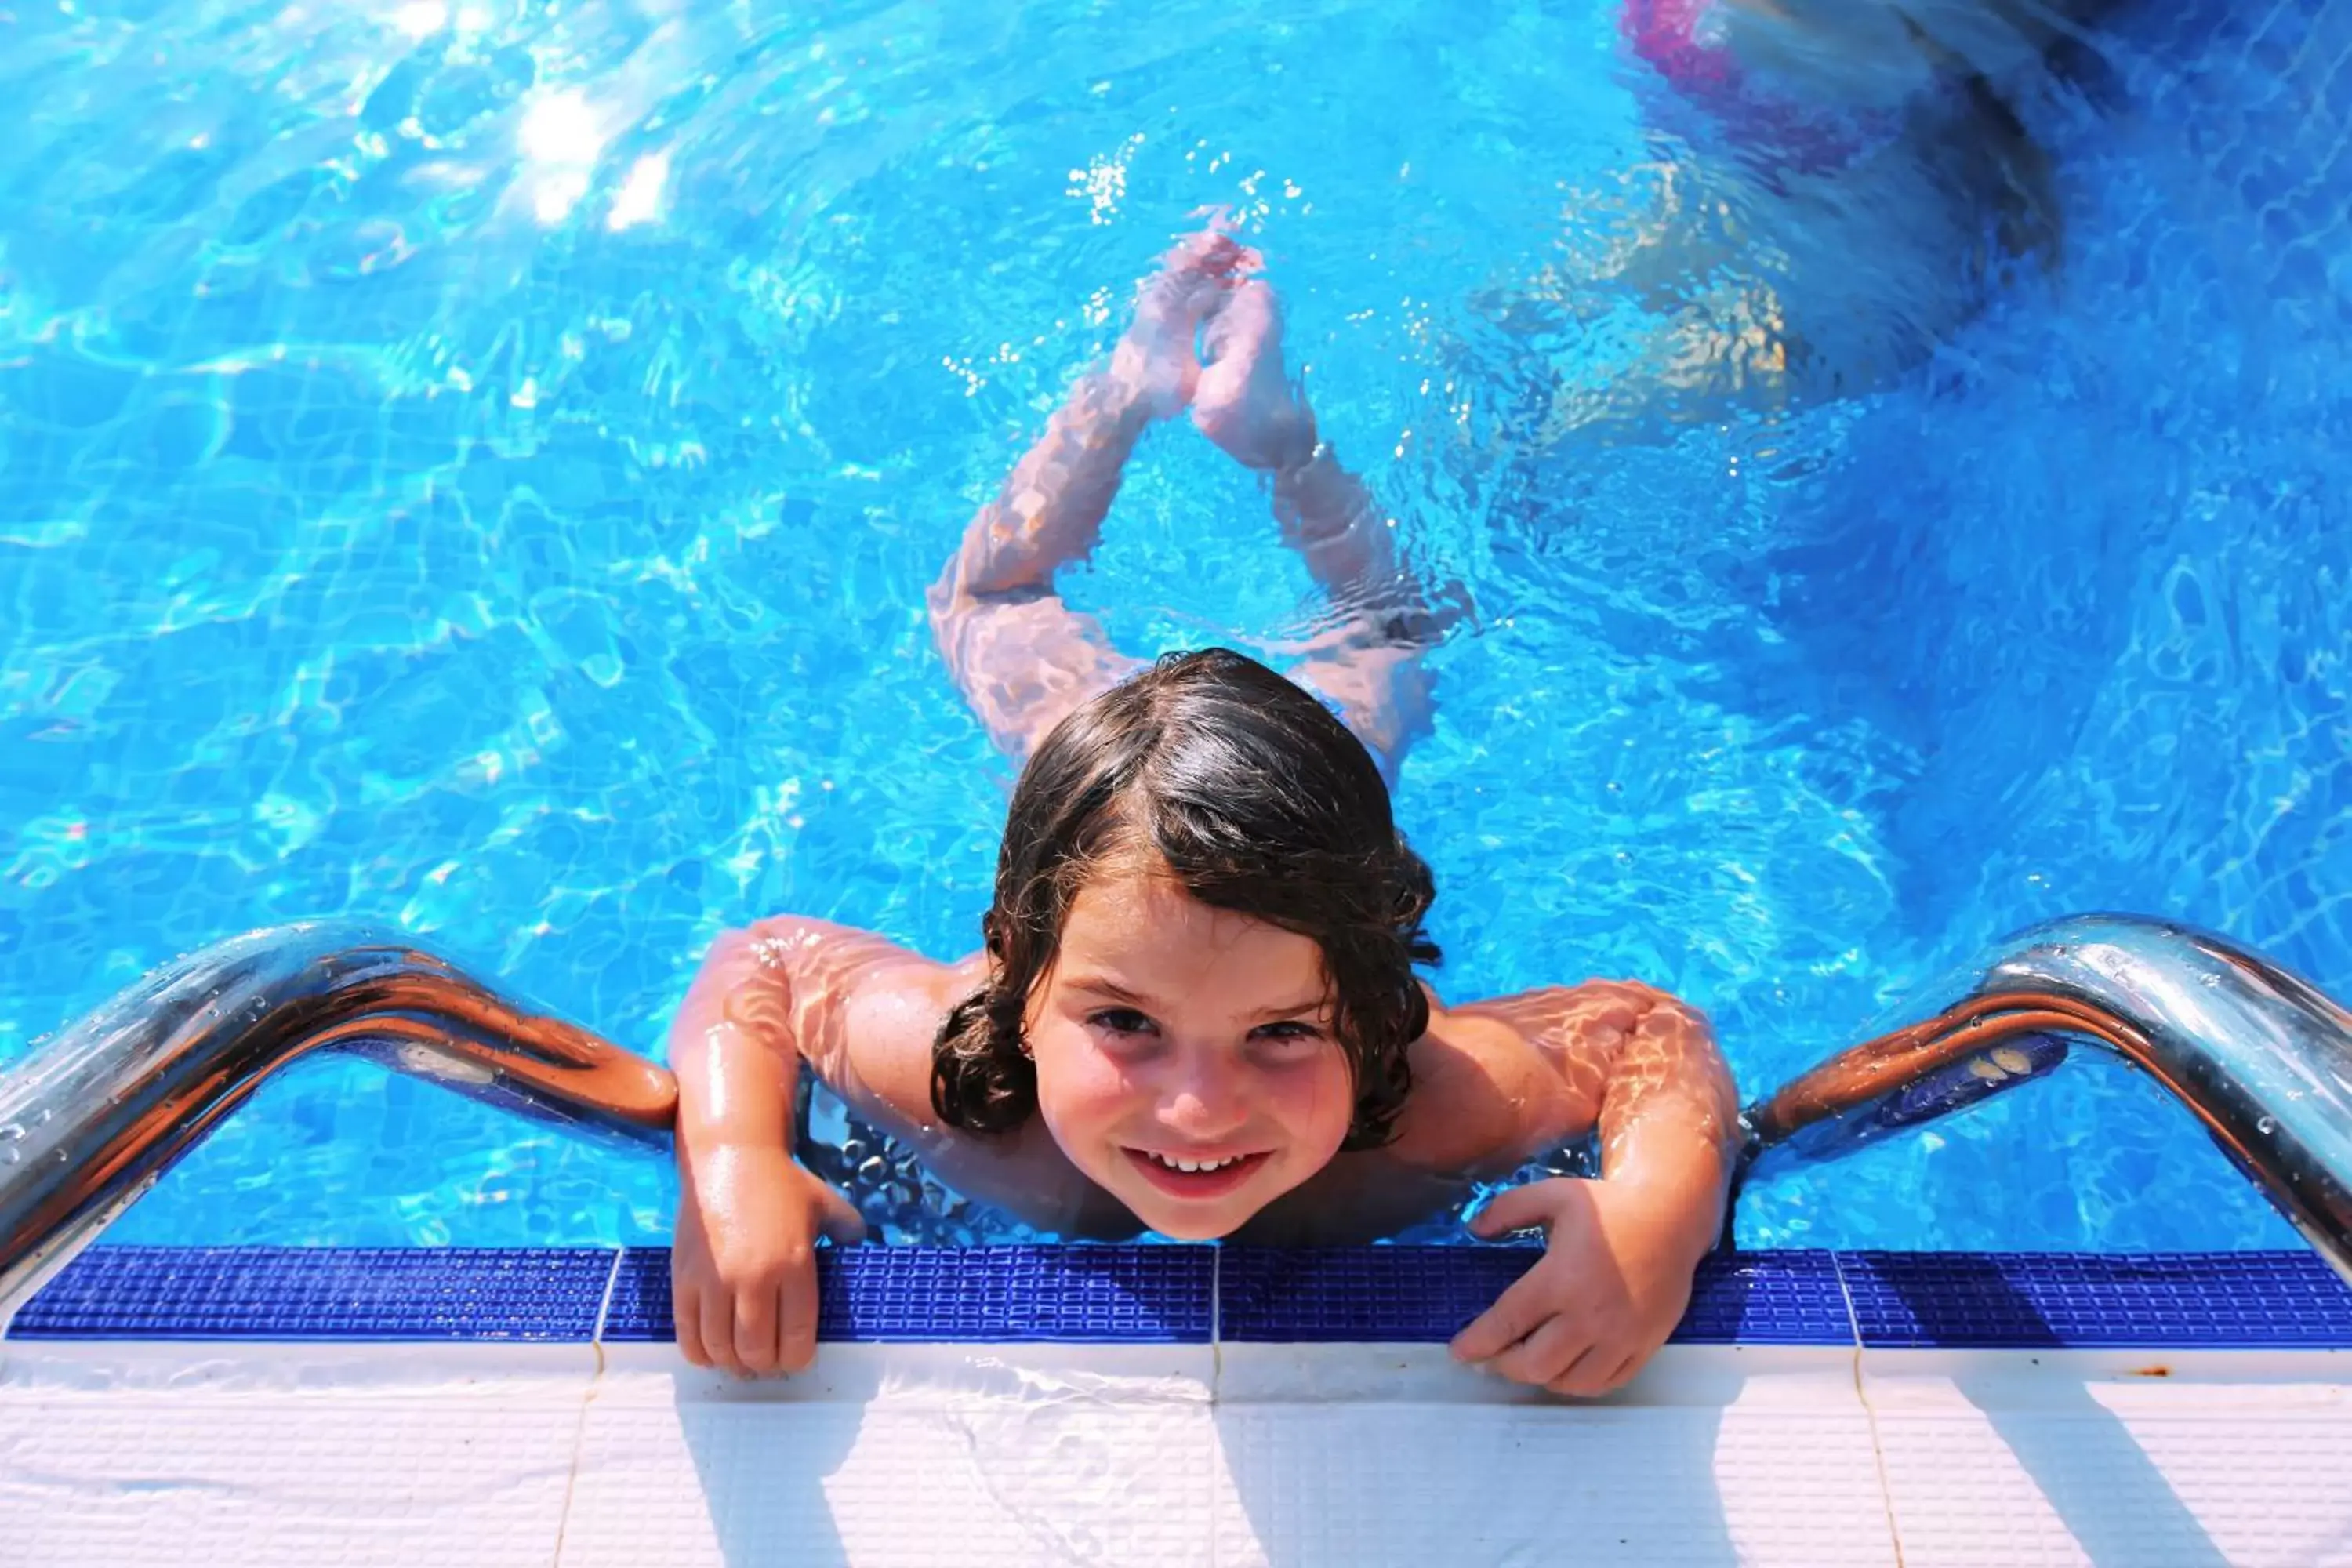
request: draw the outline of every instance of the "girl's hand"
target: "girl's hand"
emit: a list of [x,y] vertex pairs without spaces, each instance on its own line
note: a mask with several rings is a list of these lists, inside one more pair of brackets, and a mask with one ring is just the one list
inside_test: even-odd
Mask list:
[[819,1311],[814,1245],[820,1234],[846,1244],[864,1238],[864,1221],[845,1197],[797,1164],[784,1149],[730,1147],[705,1153],[684,1183],[672,1258],[674,1315],[680,1351],[697,1366],[719,1366],[741,1374],[800,1372],[814,1359]]
[[1170,419],[1191,406],[1202,373],[1197,341],[1203,321],[1214,313],[1235,281],[1262,265],[1256,252],[1239,244],[1214,225],[1179,240],[1163,259],[1161,268],[1139,286],[1134,317],[1114,351],[1108,376],[1127,403],[1152,419]]
[[1565,1394],[1597,1397],[1624,1384],[1669,1336],[1688,1303],[1696,1265],[1714,1238],[1712,1215],[1695,1215],[1688,1198],[1611,1181],[1559,1178],[1499,1193],[1472,1222],[1474,1232],[1489,1239],[1513,1230],[1540,1225],[1549,1234],[1545,1256],[1452,1342],[1453,1354],[1510,1379]]
[[1278,300],[1269,284],[1254,278],[1237,282],[1207,321],[1203,331],[1212,358],[1199,372],[1192,405],[1194,423],[1201,431],[1245,468],[1273,473],[1297,470],[1312,458],[1318,447],[1317,426],[1303,392],[1288,376],[1282,353],[1283,324]]

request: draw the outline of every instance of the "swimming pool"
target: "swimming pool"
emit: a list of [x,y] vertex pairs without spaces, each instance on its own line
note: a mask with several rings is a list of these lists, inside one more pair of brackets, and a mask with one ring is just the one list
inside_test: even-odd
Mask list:
[[[242,5],[20,10],[0,51],[0,91],[36,109],[0,186],[0,1061],[168,956],[241,928],[322,913],[386,920],[619,1042],[646,1050],[719,929],[775,909],[856,921],[940,953],[969,945],[985,894],[1004,774],[931,654],[919,591],[1070,372],[1106,343],[1130,281],[1195,207],[1230,204],[1269,253],[1329,434],[1479,604],[1479,628],[1443,650],[1439,731],[1406,764],[1401,814],[1437,872],[1449,995],[1595,973],[1637,973],[1706,1005],[1751,1091],[1812,1063],[2002,930],[2088,906],[2179,913],[2232,932],[2340,993],[2352,980],[2349,545],[2326,504],[2344,482],[2343,186],[2328,162],[2352,110],[2325,89],[2352,46],[2352,6],[2319,4],[2131,40],[2112,112],[2053,115],[2068,223],[2063,287],[2008,293],[1929,365],[1864,397],[1577,455],[1511,443],[1510,358],[1479,298],[1601,249],[1637,220],[1659,157],[1605,5],[1325,5],[1272,24],[1228,7],[828,7],[825,19],[654,6]],[[516,1126],[412,1083],[340,1066],[277,1087],[197,1152],[111,1233],[122,1241],[620,1245],[667,1235],[667,1173]],[[2122,1076],[2074,1072],[1923,1138],[1754,1192],[1741,1234],[1758,1245],[2106,1248],[2291,1246],[2292,1236],[2156,1092]],[[1171,439],[1147,446],[1079,597],[1134,647],[1249,637],[1298,621],[1306,584],[1271,548],[1261,500],[1209,451]],[[1615,344],[1599,330],[1557,352],[1605,371]]]

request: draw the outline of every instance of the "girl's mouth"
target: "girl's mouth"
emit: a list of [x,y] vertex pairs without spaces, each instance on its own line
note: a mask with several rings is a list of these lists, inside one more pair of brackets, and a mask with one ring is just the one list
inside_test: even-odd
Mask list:
[[1156,1188],[1172,1196],[1200,1200],[1223,1196],[1245,1184],[1271,1155],[1268,1152],[1243,1154],[1211,1162],[1163,1155],[1131,1147],[1121,1150]]

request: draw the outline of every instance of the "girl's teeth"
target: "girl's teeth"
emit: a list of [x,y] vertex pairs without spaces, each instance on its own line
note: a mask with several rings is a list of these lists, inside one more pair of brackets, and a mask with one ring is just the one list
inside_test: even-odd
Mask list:
[[1161,1163],[1178,1171],[1185,1173],[1200,1173],[1214,1171],[1233,1163],[1237,1157],[1208,1162],[1195,1162],[1156,1154],[1152,1157]]

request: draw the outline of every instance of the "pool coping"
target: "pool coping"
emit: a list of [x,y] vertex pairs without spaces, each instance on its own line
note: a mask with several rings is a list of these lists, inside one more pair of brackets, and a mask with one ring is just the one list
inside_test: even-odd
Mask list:
[[[1444,1342],[1542,1255],[1534,1246],[1277,1248],[1182,1245],[1045,1246],[970,1247],[868,1247],[822,1253],[820,1339],[835,1342],[1056,1342],[1130,1344]],[[1702,1266],[1674,1343],[1942,1349],[2352,1349],[2352,1289],[2311,1252],[2095,1254],[1769,1250],[1713,1255]],[[667,1248],[320,1248],[100,1246],[81,1255],[23,1308],[10,1340],[656,1342],[671,1338]]]

